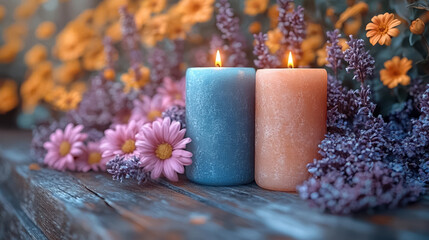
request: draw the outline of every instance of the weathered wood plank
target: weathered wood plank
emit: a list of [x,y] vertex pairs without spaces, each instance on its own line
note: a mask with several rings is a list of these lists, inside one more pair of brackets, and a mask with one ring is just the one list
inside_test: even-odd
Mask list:
[[45,235],[41,231],[27,216],[22,210],[17,203],[16,199],[13,198],[11,193],[6,191],[1,185],[0,188],[0,239],[27,239],[42,240],[46,239]]
[[[258,220],[261,224],[270,229],[274,229],[280,231],[288,236],[299,239],[392,239],[396,238],[403,239],[427,239],[429,235],[429,223],[427,218],[429,217],[429,210],[425,199],[422,204],[412,206],[408,208],[385,212],[392,216],[389,224],[381,224],[368,220],[372,217],[377,215],[368,216],[368,215],[350,217],[348,216],[337,216],[324,213],[310,208],[295,194],[278,192],[263,190],[254,184],[232,187],[213,187],[194,184],[183,179],[177,183],[172,183],[162,180],[162,184],[174,190],[205,202],[210,205],[232,212],[244,218]],[[416,206],[419,210],[422,217],[413,219],[407,218],[406,223],[401,219],[406,216],[405,212],[411,213]]]

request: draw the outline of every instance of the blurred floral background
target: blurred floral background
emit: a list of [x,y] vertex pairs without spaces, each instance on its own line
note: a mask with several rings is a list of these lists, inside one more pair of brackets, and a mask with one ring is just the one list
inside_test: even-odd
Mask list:
[[[216,26],[216,9],[214,0],[106,0],[102,1],[66,0],[11,0],[1,2],[0,11],[1,44],[0,49],[0,122],[2,126],[29,128],[37,122],[60,116],[66,111],[75,109],[79,104],[92,76],[100,70],[112,69],[104,72],[105,76],[122,83],[125,91],[130,91],[136,83],[131,80],[133,72],[128,72],[129,66],[123,44],[119,10],[123,5],[134,17],[138,32],[137,36],[143,64],[141,68],[142,77],[140,85],[144,85],[148,82],[159,82],[166,76],[181,77],[188,66],[212,66],[216,48],[222,45],[221,33]],[[411,22],[418,17],[424,23],[429,22],[428,1],[400,0],[358,1],[353,0],[339,1],[306,0],[294,2],[305,7],[306,35],[300,46],[297,62],[298,67],[326,65],[326,31],[336,28],[341,30],[343,36],[353,35],[363,39],[376,61],[376,69],[374,80],[370,82],[373,100],[377,103],[376,111],[386,116],[393,111],[403,108],[409,96],[410,83],[414,81],[425,81],[428,73],[427,49],[421,35],[411,33],[409,29]],[[235,16],[239,17],[240,42],[244,58],[228,59],[226,65],[238,65],[253,66],[253,33],[267,32],[266,44],[273,55],[281,48],[282,34],[277,24],[279,14],[276,1],[262,0],[231,1]],[[387,12],[392,13],[400,23],[391,41],[373,45],[367,37],[366,25],[371,22],[372,17]],[[345,86],[357,88],[359,83],[351,81],[352,76],[344,72],[337,73]],[[111,57],[107,59],[106,36],[108,36]],[[345,50],[347,46],[345,37],[338,40]],[[401,80],[390,81],[397,75],[405,77]]]

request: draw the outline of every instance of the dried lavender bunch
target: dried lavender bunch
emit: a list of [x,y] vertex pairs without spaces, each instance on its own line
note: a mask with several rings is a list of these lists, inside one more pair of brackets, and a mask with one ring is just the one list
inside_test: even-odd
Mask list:
[[186,128],[186,108],[182,106],[176,105],[174,105],[166,110],[162,113],[162,117],[164,118],[168,117],[169,118],[173,121],[176,121],[180,123],[181,124],[181,128]]
[[63,129],[67,126],[67,121],[64,119],[60,119],[59,121],[47,122],[42,123],[38,125],[32,129],[32,139],[30,149],[30,155],[32,159],[33,160],[42,163],[47,152],[45,148],[43,146],[44,143],[48,141],[51,134],[58,129]]
[[327,59],[328,63],[327,66],[331,68],[333,70],[335,78],[337,78],[338,72],[338,71],[342,69],[342,61],[344,57],[344,55],[341,47],[339,44],[339,39],[341,35],[338,29],[333,30],[335,31],[327,31],[327,48],[326,46],[327,54]]
[[178,80],[183,77],[182,68],[182,64],[184,59],[185,41],[181,39],[176,39],[178,40],[174,40],[174,52],[172,60],[170,64],[171,65],[170,70],[170,77],[175,80]]
[[219,0],[216,4],[217,9],[218,7],[218,12],[216,16],[216,25],[219,30],[222,33],[221,38],[227,42],[227,44],[223,44],[223,49],[228,56],[229,56],[226,62],[226,65],[236,67],[243,66],[247,66],[247,59],[245,49],[246,47],[245,42],[245,38],[240,34],[239,29],[239,18],[235,17],[232,9],[228,0]]
[[113,179],[121,182],[125,179],[132,179],[137,180],[138,184],[146,182],[148,178],[148,173],[141,167],[139,162],[140,160],[138,157],[134,156],[126,160],[125,157],[116,156],[114,159],[110,160],[107,164],[107,172],[111,174]]
[[126,7],[122,7],[119,9],[122,39],[122,44],[125,50],[128,54],[131,68],[134,69],[135,73],[136,79],[140,79],[140,74],[139,67],[142,62],[142,56],[139,45],[139,38],[135,21],[134,16],[129,13],[126,9]]
[[269,50],[265,43],[267,39],[267,34],[264,34],[260,32],[259,34],[254,34],[254,38],[256,42],[254,46],[253,54],[258,58],[254,60],[255,67],[259,68],[274,68],[280,65],[278,58],[274,56],[269,53]]
[[155,47],[150,53],[148,60],[148,62],[151,67],[151,82],[153,82],[157,84],[161,83],[164,77],[169,76],[169,68],[170,68],[167,55],[165,51],[162,49]]
[[104,66],[108,69],[114,69],[115,65],[115,56],[117,55],[117,51],[113,45],[112,39],[110,37],[106,36],[103,40],[104,50],[105,57],[106,59],[106,66]]
[[350,34],[350,40],[346,43],[348,43],[349,47],[344,53],[344,60],[349,64],[345,71],[349,72],[353,71],[354,75],[353,79],[354,79],[360,82],[362,87],[364,87],[364,82],[367,78],[372,77],[374,72],[375,66],[375,60],[365,48],[364,40],[360,39],[356,39]]
[[118,112],[126,108],[132,109],[133,94],[124,94],[121,83],[106,81],[99,75],[97,75],[91,79],[91,84],[89,88],[83,96],[82,100],[77,109],[68,112],[67,115],[69,121],[74,123],[83,125],[86,130],[91,129],[96,129],[99,131],[103,131],[111,125],[113,119]]
[[283,35],[282,44],[286,45],[285,49],[281,49],[279,52],[280,57],[281,55],[282,57],[285,51],[292,51],[295,55],[297,59],[300,59],[302,55],[301,45],[306,36],[306,27],[304,17],[304,9],[302,6],[298,5],[294,11],[290,12],[292,0],[277,0],[278,7],[279,11],[278,26]]

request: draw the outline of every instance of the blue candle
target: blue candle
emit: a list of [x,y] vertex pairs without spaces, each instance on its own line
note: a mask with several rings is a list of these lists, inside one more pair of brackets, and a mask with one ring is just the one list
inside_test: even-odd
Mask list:
[[211,68],[191,68],[186,71],[186,114],[187,136],[193,139],[188,148],[193,154],[193,164],[186,168],[186,175],[190,180],[200,184],[220,186],[235,185],[250,183],[254,180],[254,140],[255,96],[255,70],[251,68],[232,68],[215,67]]

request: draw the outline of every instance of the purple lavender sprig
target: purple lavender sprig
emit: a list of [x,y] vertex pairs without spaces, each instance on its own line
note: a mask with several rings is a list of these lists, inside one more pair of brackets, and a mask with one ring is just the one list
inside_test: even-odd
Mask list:
[[169,76],[169,71],[170,67],[168,63],[168,58],[166,52],[162,49],[155,47],[150,53],[148,60],[148,62],[151,67],[151,81],[157,84],[161,83],[164,77]]
[[256,42],[254,46],[253,54],[258,58],[254,60],[254,62],[256,67],[259,68],[274,68],[280,65],[278,58],[274,56],[269,53],[269,50],[265,43],[267,39],[267,34],[264,34],[260,32],[259,34],[254,34],[254,37]]
[[182,69],[182,65],[184,58],[185,45],[185,41],[182,39],[176,39],[178,40],[174,40],[173,45],[174,43],[174,54],[171,62],[170,63],[171,67],[170,68],[170,77],[171,77],[175,80],[179,80],[183,75]]
[[169,118],[173,121],[176,121],[180,123],[181,124],[181,128],[186,128],[186,109],[184,106],[174,105],[166,110],[162,113],[162,117],[164,118],[168,117]]
[[338,71],[342,69],[342,59],[344,58],[344,54],[340,45],[339,44],[339,39],[341,35],[338,29],[333,30],[335,31],[327,31],[327,48],[326,46],[327,54],[327,59],[328,63],[326,65],[332,69],[334,73],[334,74],[336,80],[337,78]]
[[114,180],[122,182],[125,179],[132,179],[137,180],[138,184],[146,182],[148,178],[148,172],[145,171],[143,167],[141,167],[139,162],[140,160],[138,157],[134,156],[132,158],[126,159],[123,157],[117,156],[111,160],[107,164],[107,172],[112,174],[113,181]]
[[280,50],[278,55],[283,56],[285,51],[292,51],[295,55],[297,59],[300,59],[302,55],[301,45],[306,36],[306,26],[304,16],[304,9],[302,6],[298,5],[294,11],[290,12],[292,0],[277,0],[279,10],[278,27],[283,35],[282,43],[286,47]]
[[357,80],[361,83],[361,87],[364,88],[364,82],[367,78],[372,77],[374,72],[375,66],[375,60],[365,48],[364,40],[360,39],[356,39],[350,34],[350,40],[346,43],[348,43],[349,47],[344,53],[344,60],[348,63],[348,67],[346,67],[346,71],[349,72],[353,71],[354,75],[353,79]]
[[139,45],[139,38],[135,21],[134,16],[128,12],[124,6],[119,9],[120,19],[122,38],[122,44],[125,50],[128,54],[131,68],[135,71],[136,80],[140,78],[140,73],[139,69],[142,62],[142,56]]
[[105,66],[108,69],[114,69],[115,65],[115,56],[117,55],[117,51],[113,45],[112,40],[110,37],[107,36],[103,39],[104,51],[106,61]]
[[229,57],[226,62],[226,66],[232,66],[236,67],[241,66],[247,66],[247,59],[245,49],[246,48],[245,39],[239,32],[239,18],[235,17],[232,9],[228,0],[219,0],[216,4],[217,9],[218,7],[218,12],[216,16],[216,25],[220,32],[223,40],[228,42],[228,44],[223,44],[223,51],[227,53]]

